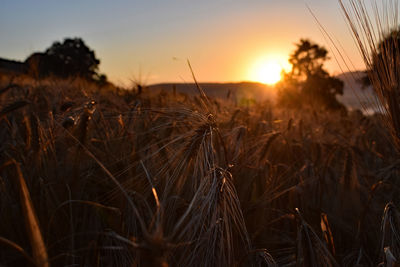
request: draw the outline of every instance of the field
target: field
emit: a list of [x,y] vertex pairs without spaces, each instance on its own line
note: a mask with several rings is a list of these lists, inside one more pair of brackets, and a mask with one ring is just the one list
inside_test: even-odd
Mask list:
[[383,262],[387,263],[400,256],[399,219],[399,159],[388,130],[382,126],[382,115],[365,116],[358,111],[336,113],[310,109],[286,110],[269,102],[242,105],[233,101],[207,97],[199,87],[198,95],[190,96],[172,91],[155,94],[145,87],[140,95],[136,90],[123,90],[112,86],[102,87],[80,80],[44,80],[39,82],[25,78],[10,80],[5,77],[0,82],[0,143],[0,261],[2,266],[161,266],[373,266]]

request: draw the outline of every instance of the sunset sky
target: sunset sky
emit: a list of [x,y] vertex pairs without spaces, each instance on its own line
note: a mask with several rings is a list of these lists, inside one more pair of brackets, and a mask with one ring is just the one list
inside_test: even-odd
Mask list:
[[[80,37],[96,52],[96,56],[101,60],[100,71],[107,74],[111,81],[125,84],[132,79],[149,84],[161,82],[191,82],[192,79],[185,60],[189,59],[199,81],[206,82],[218,82],[256,80],[255,74],[262,64],[273,59],[283,66],[287,68],[287,58],[300,38],[309,38],[329,49],[330,45],[324,38],[312,16],[307,9],[308,4],[325,28],[345,50],[355,67],[359,69],[363,66],[348,29],[343,20],[338,2],[334,0],[204,0],[200,1],[182,0],[144,0],[140,1],[124,0],[78,0],[61,1],[1,0],[0,5],[0,31],[2,38],[0,45],[0,57],[18,60],[23,60],[33,52],[46,50],[55,40],[61,41],[66,37]],[[340,69],[333,59],[326,65],[332,73],[339,73]]]

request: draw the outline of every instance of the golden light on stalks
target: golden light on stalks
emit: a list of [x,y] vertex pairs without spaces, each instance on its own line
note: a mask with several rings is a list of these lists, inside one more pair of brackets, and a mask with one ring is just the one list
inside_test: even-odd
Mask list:
[[12,159],[11,163],[15,165],[16,170],[17,174],[18,185],[20,194],[20,201],[22,210],[24,215],[26,230],[28,234],[29,239],[31,246],[34,261],[37,267],[49,267],[49,261],[47,251],[39,225],[39,221],[33,205],[29,191],[21,170],[19,163]]

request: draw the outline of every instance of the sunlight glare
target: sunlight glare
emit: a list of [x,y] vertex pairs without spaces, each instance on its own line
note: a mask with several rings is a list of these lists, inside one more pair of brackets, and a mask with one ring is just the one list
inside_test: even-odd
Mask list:
[[250,71],[250,79],[257,82],[263,83],[269,85],[273,85],[280,81],[282,77],[282,71],[288,69],[287,65],[288,65],[287,61],[281,59],[269,57],[261,58],[253,64],[253,66]]
[[259,82],[271,85],[277,83],[281,78],[281,74],[282,68],[277,62],[273,62],[271,61],[260,67],[257,73],[257,79]]

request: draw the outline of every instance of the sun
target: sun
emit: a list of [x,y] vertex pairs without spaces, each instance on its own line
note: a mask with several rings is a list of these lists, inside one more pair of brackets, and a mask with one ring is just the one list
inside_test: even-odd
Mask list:
[[256,71],[255,77],[258,82],[264,83],[270,85],[276,84],[277,82],[281,80],[281,76],[282,68],[280,64],[276,62],[272,61],[268,62],[267,62],[260,66],[259,67]]
[[287,60],[283,57],[279,57],[277,55],[273,56],[261,57],[253,63],[252,66],[249,70],[249,79],[253,81],[263,83],[269,85],[274,85],[282,79],[282,71],[285,70],[285,71],[289,68]]

